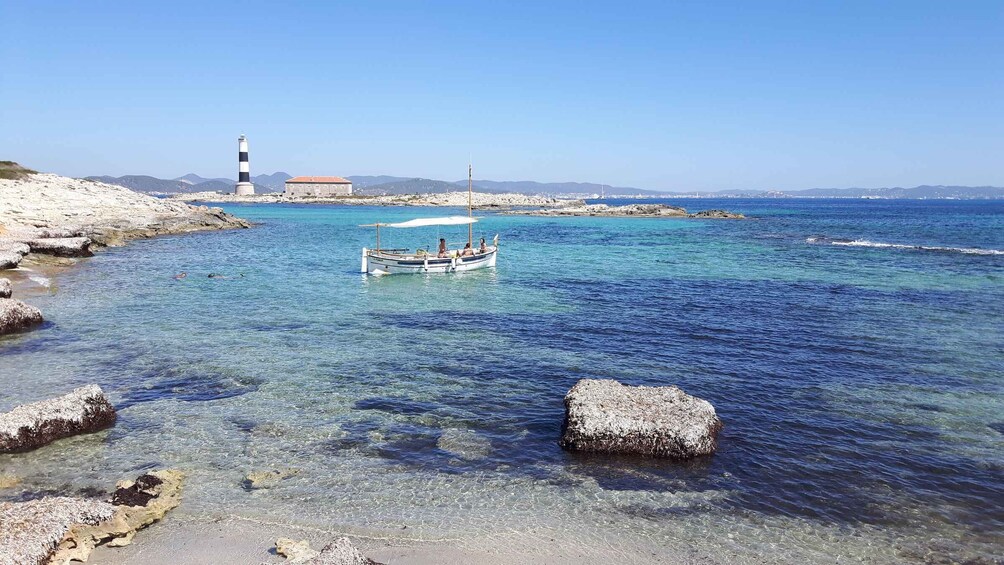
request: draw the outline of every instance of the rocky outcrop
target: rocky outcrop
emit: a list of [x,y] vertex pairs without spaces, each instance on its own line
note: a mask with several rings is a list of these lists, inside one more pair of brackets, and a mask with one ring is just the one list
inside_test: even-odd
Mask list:
[[330,543],[319,552],[312,550],[307,541],[296,541],[281,537],[276,543],[276,552],[287,558],[287,563],[301,563],[313,565],[382,565],[366,557],[354,547],[348,538],[342,537]]
[[56,398],[18,406],[9,412],[0,415],[0,453],[26,451],[34,449],[64,437],[97,431],[112,426],[116,419],[116,412],[98,385],[90,385],[77,389],[66,395]]
[[8,298],[0,298],[0,335],[4,335],[29,329],[42,323],[43,319],[40,310],[19,300]]
[[48,497],[19,503],[0,502],[0,565],[41,565],[50,563],[50,558],[75,526],[97,525],[103,521],[111,519],[115,512],[115,507],[99,500],[62,497]]
[[9,279],[4,278],[0,278],[0,298],[10,298],[12,294],[12,285]]
[[160,519],[180,502],[183,475],[179,471],[165,470],[148,473],[134,480],[120,483],[110,502],[86,498],[50,497],[24,502],[0,502],[0,565],[15,565],[67,564],[73,561],[85,561],[97,545],[121,546],[129,544],[137,531]]
[[89,238],[85,237],[57,237],[59,238],[37,239],[32,239],[27,242],[31,252],[35,253],[51,255],[62,257],[86,257],[93,256],[93,252],[89,249],[93,241]]
[[689,214],[688,217],[695,218],[718,219],[745,219],[744,215],[740,213],[735,213],[724,210],[716,209],[711,210],[707,210]]
[[176,470],[162,470],[145,474],[132,481],[124,481],[117,484],[111,500],[114,511],[112,516],[95,524],[84,524],[73,527],[55,551],[51,559],[51,563],[68,563],[72,560],[85,561],[96,546],[105,545],[112,547],[124,546],[131,543],[137,531],[161,519],[167,512],[180,504],[184,474]]
[[[375,196],[365,195],[355,195],[331,197],[292,197],[279,193],[244,195],[224,194],[209,192],[172,195],[172,199],[186,202],[243,203],[315,203],[381,206],[421,206],[466,207],[468,203],[468,193],[463,189],[455,192],[420,194],[402,194]],[[511,193],[492,193],[474,192],[471,196],[472,206],[476,209],[504,209],[518,207],[559,207],[567,205],[582,205],[584,201]]]
[[[76,257],[89,255],[91,242],[98,245],[119,245],[130,239],[194,231],[250,227],[248,222],[225,213],[221,209],[187,205],[182,202],[156,198],[119,186],[49,174],[33,174],[19,179],[0,179],[0,268],[11,268],[17,261],[17,251],[9,246],[19,243],[28,244],[33,253],[46,253]],[[86,244],[77,238],[88,238],[92,241]],[[25,247],[21,256],[29,251]]]
[[556,208],[531,211],[511,212],[517,214],[540,216],[586,216],[609,217],[686,217],[687,213],[685,209],[679,207],[662,204],[632,204],[621,206],[610,206],[606,204],[583,204]]
[[0,270],[12,269],[17,268],[24,256],[30,252],[29,246],[22,242],[6,237],[0,231]]
[[614,380],[582,379],[565,396],[566,415],[563,434],[560,443],[563,448],[576,451],[643,454],[650,456],[685,459],[712,454],[717,448],[717,436],[723,425],[710,402],[689,395],[675,386],[653,387],[624,385]]
[[746,217],[741,214],[718,210],[703,211],[690,214],[684,208],[663,204],[632,204],[621,206],[610,206],[606,204],[588,204],[580,203],[563,207],[538,210],[528,210],[505,212],[510,214],[555,217],[568,216],[617,217],[666,218],[723,218],[738,219]]

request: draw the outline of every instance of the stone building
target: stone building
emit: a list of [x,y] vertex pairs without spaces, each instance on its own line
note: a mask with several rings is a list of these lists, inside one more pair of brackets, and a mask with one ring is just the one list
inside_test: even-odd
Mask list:
[[298,176],[285,181],[284,196],[346,196],[352,194],[352,182],[341,177],[329,176]]

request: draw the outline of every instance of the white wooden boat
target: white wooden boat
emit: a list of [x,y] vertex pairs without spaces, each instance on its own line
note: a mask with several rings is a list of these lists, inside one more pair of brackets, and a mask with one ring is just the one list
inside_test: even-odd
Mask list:
[[[492,244],[483,251],[473,246],[473,226],[478,220],[472,216],[472,169],[469,165],[469,185],[468,216],[456,216],[433,218],[421,218],[399,223],[374,223],[361,227],[376,227],[376,249],[362,248],[362,257],[361,272],[375,275],[398,274],[444,273],[468,271],[495,266],[498,252],[498,234],[494,236]],[[464,255],[462,250],[447,250],[443,253],[431,253],[427,250],[418,249],[413,254],[404,249],[381,249],[380,238],[380,227],[403,228],[412,228],[432,226],[453,226],[455,225],[468,225],[467,246],[475,251],[469,255]]]
[[486,246],[486,251],[482,253],[475,247],[473,255],[463,256],[461,250],[449,250],[446,257],[439,257],[438,253],[420,249],[411,254],[406,249],[384,249],[380,247],[379,228],[411,228],[431,226],[470,225],[477,222],[476,218],[460,216],[434,218],[423,218],[397,223],[386,223],[368,224],[362,227],[377,227],[377,249],[362,248],[361,272],[376,275],[397,274],[408,273],[412,274],[461,272],[495,266],[498,252],[498,235],[493,238],[492,245]]

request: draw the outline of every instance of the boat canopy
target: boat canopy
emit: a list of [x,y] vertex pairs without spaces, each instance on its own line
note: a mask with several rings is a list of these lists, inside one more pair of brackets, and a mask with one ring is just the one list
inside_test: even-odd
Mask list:
[[479,219],[463,216],[448,216],[450,217],[422,218],[396,223],[387,223],[367,224],[360,227],[381,227],[408,228],[432,226],[465,225],[476,223]]

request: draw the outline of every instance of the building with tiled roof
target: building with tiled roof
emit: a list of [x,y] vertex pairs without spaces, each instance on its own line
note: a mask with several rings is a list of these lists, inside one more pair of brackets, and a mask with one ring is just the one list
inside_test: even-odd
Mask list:
[[298,176],[286,180],[284,194],[288,196],[346,196],[352,194],[352,182],[344,178],[335,176]]

